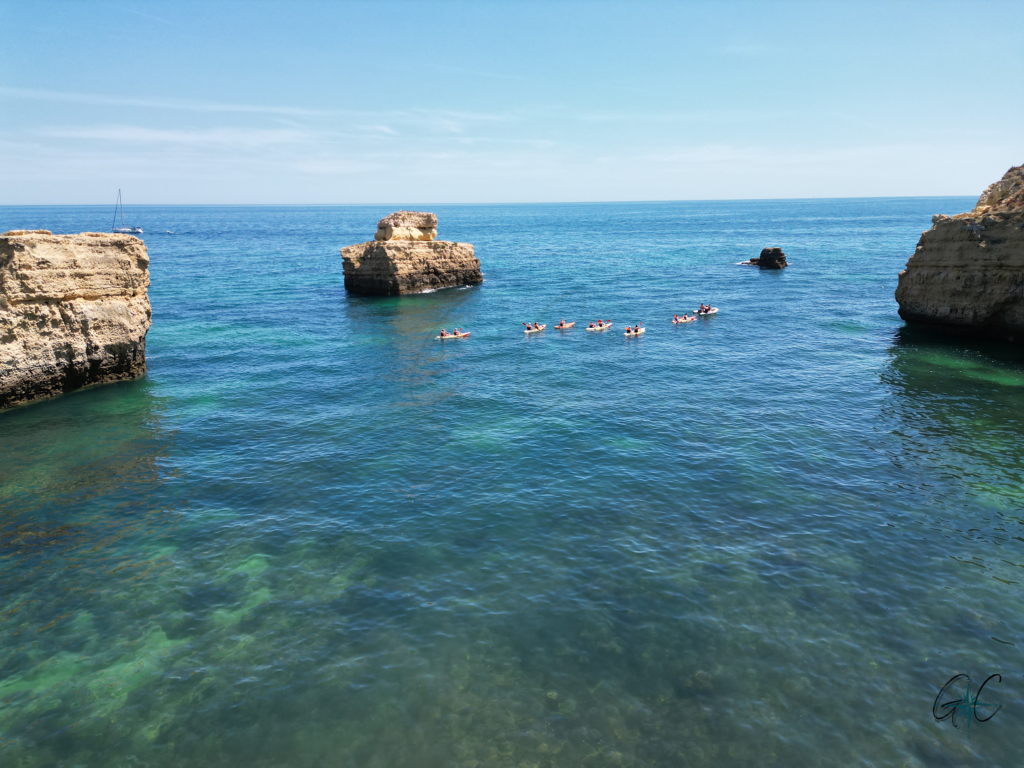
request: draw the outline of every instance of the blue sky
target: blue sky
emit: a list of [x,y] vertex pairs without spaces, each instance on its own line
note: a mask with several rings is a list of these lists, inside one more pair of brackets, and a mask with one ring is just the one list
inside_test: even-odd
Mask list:
[[129,203],[433,203],[768,198],[978,194],[1010,166],[1024,162],[1024,2],[948,3],[938,2],[440,3],[0,2],[0,168],[0,204],[110,203],[120,187]]

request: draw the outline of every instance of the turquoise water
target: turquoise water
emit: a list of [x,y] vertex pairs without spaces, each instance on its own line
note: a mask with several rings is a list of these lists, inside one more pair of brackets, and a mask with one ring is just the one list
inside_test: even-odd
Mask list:
[[[338,247],[369,238],[386,207],[135,207],[151,255],[153,315],[146,379],[90,389],[0,414],[0,761],[5,766],[867,766],[1018,765],[1022,754],[1024,518],[1024,352],[999,345],[938,338],[903,327],[893,299],[896,278],[932,214],[967,210],[974,199],[943,199],[438,207],[441,237],[475,243],[486,276],[483,286],[388,300],[345,296]],[[955,729],[930,714],[938,688],[956,673],[1004,676],[985,690],[993,720]],[[110,215],[105,208],[0,208],[0,229],[104,230]],[[767,245],[782,245],[792,266],[774,274],[735,265]],[[617,329],[600,334],[550,329],[562,317],[580,323],[611,317]],[[667,321],[705,301],[721,314],[681,327]],[[435,342],[439,328],[471,329],[470,340]],[[626,340],[621,324],[643,321],[647,335]],[[525,338],[521,321],[548,322],[549,331]]]

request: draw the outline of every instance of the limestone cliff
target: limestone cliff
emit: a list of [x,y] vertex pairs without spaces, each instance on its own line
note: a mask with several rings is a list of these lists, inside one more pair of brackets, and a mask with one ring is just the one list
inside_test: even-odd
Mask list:
[[1024,342],[1024,165],[1010,169],[1001,180],[987,188],[972,211],[952,216],[934,215],[932,228],[922,234],[915,252],[900,275],[896,295],[900,316],[909,323],[932,325],[975,334]]
[[0,234],[0,408],[92,384],[136,377],[145,373],[145,337],[151,323],[151,310],[147,291],[149,280],[147,249],[140,239],[129,235],[86,233],[75,235],[53,235],[45,230],[29,231],[18,230]]
[[431,213],[400,211],[379,221],[375,240],[342,248],[345,290],[355,293],[370,295],[399,295],[480,283],[484,280],[472,244],[435,241],[437,217]]

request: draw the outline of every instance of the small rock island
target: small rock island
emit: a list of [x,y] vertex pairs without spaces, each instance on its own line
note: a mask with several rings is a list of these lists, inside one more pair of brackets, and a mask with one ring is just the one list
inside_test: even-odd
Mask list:
[[482,283],[483,277],[472,244],[436,241],[437,217],[434,213],[399,211],[379,220],[375,240],[342,248],[345,290],[356,294],[393,296]]
[[922,234],[915,251],[900,274],[895,295],[901,317],[908,323],[934,326],[981,336],[1024,342],[1024,165],[1009,169],[1002,179],[987,188],[972,211],[951,216],[937,215],[932,218],[933,227]]
[[778,270],[787,267],[788,265],[785,255],[782,249],[778,247],[765,247],[760,253],[759,257],[752,258],[739,264],[757,266],[763,269]]
[[0,234],[0,408],[94,384],[138,377],[146,372],[145,341],[151,322],[151,308],[148,296],[150,257],[141,239],[129,235],[98,233],[56,236],[45,230],[16,230]]

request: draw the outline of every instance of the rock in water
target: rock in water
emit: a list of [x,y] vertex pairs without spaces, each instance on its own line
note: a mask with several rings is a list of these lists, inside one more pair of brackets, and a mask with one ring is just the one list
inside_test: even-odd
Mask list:
[[987,188],[972,211],[952,216],[934,215],[932,228],[922,234],[915,252],[900,275],[895,295],[901,317],[909,323],[931,325],[985,336],[1024,341],[1024,165],[1010,169],[1001,180]]
[[781,248],[777,247],[763,248],[756,262],[761,269],[781,269],[788,266],[785,255]]
[[369,295],[399,295],[480,283],[484,280],[472,244],[435,241],[437,217],[431,213],[400,211],[379,221],[375,240],[342,248],[345,290],[353,293]]
[[44,230],[30,231],[18,230],[0,234],[0,408],[92,384],[133,378],[145,374],[145,339],[152,320],[147,290],[149,281],[147,249],[140,239],[129,235],[93,233],[54,235]]
[[775,247],[762,249],[759,257],[752,258],[738,264],[747,265],[758,266],[762,269],[781,269],[788,266],[785,255],[781,248]]

